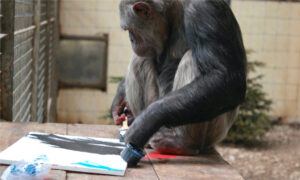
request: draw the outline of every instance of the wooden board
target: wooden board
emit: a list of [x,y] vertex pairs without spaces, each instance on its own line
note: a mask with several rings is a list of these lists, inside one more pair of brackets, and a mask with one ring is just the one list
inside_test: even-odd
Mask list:
[[31,123],[17,123],[1,122],[0,129],[0,136],[1,134],[0,143],[0,151],[4,150],[6,148],[11,145],[19,139],[27,134],[31,131],[40,132],[51,133],[62,134],[66,134],[66,130],[67,126],[66,124],[50,123],[45,124]]
[[[65,179],[74,180],[95,180],[102,179],[106,180],[115,179],[146,179],[144,180],[153,179],[196,179],[204,180],[209,179],[239,180],[243,179],[236,170],[231,167],[217,152],[210,152],[212,153],[205,154],[195,157],[179,157],[167,159],[161,159],[153,158],[150,160],[147,158],[138,164],[140,165],[134,168],[129,168],[126,170],[125,177],[119,177],[103,175],[97,175],[69,172],[65,173],[65,171],[51,171],[49,178],[61,180]],[[0,122],[0,150],[4,149],[26,134],[31,131],[45,132],[63,134],[82,136],[88,136],[108,138],[118,138],[118,131],[119,127],[115,126],[97,125],[85,125],[79,124],[75,125],[57,124],[42,124],[30,123],[26,124],[18,123],[12,123]],[[6,167],[0,165],[0,175]],[[147,152],[151,152],[148,149]]]
[[[203,180],[212,180],[210,179],[219,180],[243,180],[242,176],[239,175],[237,171],[232,168],[216,151],[212,150],[210,152],[202,154],[198,156],[165,156],[167,158],[150,158],[155,171],[160,179],[172,180],[177,179],[183,179],[196,180],[200,179]],[[150,150],[148,150],[147,153],[154,153]],[[160,156],[164,157],[164,155]]]
[[13,79],[14,72],[13,74],[14,64],[14,40],[15,18],[15,1],[1,1],[1,14],[6,18],[1,18],[1,33],[8,34],[5,38],[1,40],[1,53],[2,53],[0,61],[0,68],[1,72],[0,79],[1,94],[0,98],[1,98],[0,102],[1,110],[1,118],[8,120],[13,120],[13,84],[14,77]]

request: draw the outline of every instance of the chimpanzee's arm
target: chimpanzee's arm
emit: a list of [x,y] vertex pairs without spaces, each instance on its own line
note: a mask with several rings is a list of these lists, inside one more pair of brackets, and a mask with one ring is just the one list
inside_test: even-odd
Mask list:
[[162,126],[176,126],[204,121],[212,119],[217,116],[235,108],[244,100],[245,88],[245,84],[239,74],[235,74],[231,78],[230,75],[212,73],[202,78],[196,78],[193,82],[182,88],[169,94],[168,95],[152,104],[137,117],[126,134],[126,141],[134,145],[139,148],[143,147],[152,135]]
[[118,87],[117,92],[114,98],[111,108],[111,116],[113,117],[115,124],[119,125],[120,124],[122,123],[119,115],[123,112],[124,107],[126,106],[125,97],[126,97],[125,90],[125,78],[123,78]]

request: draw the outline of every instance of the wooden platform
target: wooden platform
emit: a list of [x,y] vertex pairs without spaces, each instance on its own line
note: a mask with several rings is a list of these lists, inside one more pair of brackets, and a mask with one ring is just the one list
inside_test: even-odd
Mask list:
[[[211,153],[190,157],[181,157],[166,159],[159,159],[146,157],[139,165],[138,167],[132,168],[128,168],[124,177],[111,176],[87,174],[55,170],[51,170],[48,179],[55,180],[95,180],[100,179],[104,180],[117,179],[141,179],[145,180],[164,179],[169,179],[173,180],[178,179],[186,179],[193,180],[191,179],[223,180],[227,179],[234,180],[239,180],[244,179],[216,152],[211,152]],[[109,138],[118,138],[118,126],[100,125],[86,125],[78,124],[74,125],[68,124],[61,124],[49,123],[45,124],[29,123],[9,123],[0,121],[0,151],[1,151],[31,131],[38,132],[55,133],[69,135],[87,136]],[[6,167],[7,166],[0,166],[0,176]]]

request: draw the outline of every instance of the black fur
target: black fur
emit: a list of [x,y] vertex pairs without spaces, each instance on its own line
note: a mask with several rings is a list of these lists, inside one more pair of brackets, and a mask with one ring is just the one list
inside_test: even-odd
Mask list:
[[[115,96],[111,107],[111,111],[110,112],[111,116],[113,116],[113,110],[116,109],[114,108],[118,106],[120,102],[124,100],[125,96],[125,79],[123,78],[120,83],[117,90],[116,96]],[[117,115],[119,113],[118,111]]]
[[[160,88],[164,88],[164,92],[170,92],[160,96],[160,99],[153,103],[137,116],[134,122],[126,135],[126,142],[140,148],[144,146],[153,134],[163,126],[177,126],[201,122],[211,120],[219,115],[232,110],[244,101],[246,88],[246,55],[239,26],[229,6],[222,0],[188,0],[183,3],[179,0],[177,9],[181,11],[168,10],[168,7],[162,8],[167,10],[167,15],[176,14],[178,22],[174,22],[172,16],[166,17],[170,23],[169,28],[169,37],[161,54],[157,54],[155,58],[158,77],[158,83]],[[175,91],[171,91],[175,73],[181,58],[188,49],[192,50],[193,59],[196,61],[197,67],[201,75],[192,82],[184,87]]]

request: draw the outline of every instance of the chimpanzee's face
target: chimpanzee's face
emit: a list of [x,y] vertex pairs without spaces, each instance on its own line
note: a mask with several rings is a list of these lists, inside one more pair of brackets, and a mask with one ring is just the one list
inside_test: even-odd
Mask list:
[[165,42],[167,38],[166,22],[165,21],[161,14],[156,11],[149,3],[141,1],[137,2],[132,2],[132,0],[121,0],[119,6],[120,15],[121,23],[121,28],[129,32],[129,36],[131,43],[133,51],[139,56],[144,57],[153,57],[160,54],[163,50]]

